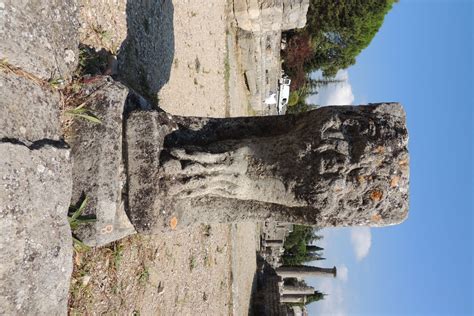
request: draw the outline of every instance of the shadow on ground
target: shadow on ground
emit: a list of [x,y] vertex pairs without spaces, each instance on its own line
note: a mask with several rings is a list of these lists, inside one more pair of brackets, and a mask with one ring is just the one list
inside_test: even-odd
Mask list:
[[254,316],[258,315],[257,313],[258,303],[257,299],[258,281],[258,271],[259,267],[258,264],[262,262],[262,260],[264,260],[257,252],[257,269],[254,273],[252,283],[252,287],[249,305],[248,308],[248,313],[246,313],[250,316]]
[[253,279],[251,300],[249,306],[248,315],[254,316],[271,315],[280,315],[281,308],[279,300],[280,295],[279,292],[279,285],[280,277],[278,277],[275,271],[257,251],[257,268]]
[[159,0],[155,1],[145,0],[139,0],[133,1],[129,0],[127,3],[126,13],[127,17],[127,36],[119,51],[118,60],[118,68],[119,80],[128,86],[140,93],[155,105],[158,103],[157,94],[160,90],[169,80],[174,54],[174,37],[173,20],[174,8],[171,0]]
[[90,46],[81,43],[79,46],[79,63],[75,72],[75,76],[82,77],[88,75],[92,76],[101,75],[111,75],[113,71],[114,58],[111,52],[103,48],[97,51],[96,49]]

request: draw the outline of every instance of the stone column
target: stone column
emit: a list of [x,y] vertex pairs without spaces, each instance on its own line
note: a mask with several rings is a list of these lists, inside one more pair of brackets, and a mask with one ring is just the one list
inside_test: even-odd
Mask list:
[[348,106],[326,107],[296,115],[220,119],[172,116],[162,112],[133,111],[126,121],[128,192],[128,213],[137,231],[147,233],[201,223],[225,223],[247,221],[269,221],[315,225],[320,227],[341,226],[381,226],[398,224],[408,216],[408,140],[404,112],[400,104],[377,104],[365,106]]
[[284,285],[280,292],[283,295],[294,295],[292,294],[299,295],[309,295],[314,294],[315,290],[313,287],[307,286],[296,286]]
[[306,300],[306,297],[301,295],[284,295],[280,297],[280,303],[302,303],[304,304]]
[[282,266],[275,270],[277,274],[283,278],[304,278],[310,276],[315,276],[336,277],[337,271],[336,267],[330,268],[324,268],[309,266]]
[[324,250],[324,248],[316,246],[317,245],[307,245],[306,248],[307,251],[310,252],[315,252],[319,251]]

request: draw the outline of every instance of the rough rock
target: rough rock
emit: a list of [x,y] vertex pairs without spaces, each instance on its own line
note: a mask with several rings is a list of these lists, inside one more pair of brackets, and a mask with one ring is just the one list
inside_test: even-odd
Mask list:
[[60,144],[51,145],[39,141],[29,147],[2,141],[0,145],[0,293],[0,315],[66,315],[69,281],[72,270],[72,238],[67,216],[72,184],[68,149],[62,148]]
[[291,0],[289,1],[283,1],[283,6],[282,29],[283,31],[292,29],[303,28],[306,24],[307,19],[306,18],[307,12],[309,8],[310,0]]
[[234,13],[238,27],[246,31],[257,33],[295,29],[304,27],[306,23],[306,16],[309,6],[309,0],[234,0]]
[[104,80],[96,84],[101,86],[87,104],[86,108],[90,110],[101,120],[101,124],[94,123],[83,119],[76,119],[68,132],[68,142],[71,147],[71,153],[74,161],[73,170],[73,185],[72,204],[78,204],[85,195],[88,199],[88,204],[83,214],[97,217],[95,222],[83,225],[74,233],[86,244],[92,246],[101,246],[136,232],[125,214],[125,201],[122,197],[126,179],[122,154],[123,149],[122,138],[123,128],[122,119],[129,90],[121,84],[104,78]]
[[0,44],[0,59],[6,59],[9,63],[43,79],[58,78],[68,79],[79,61],[78,48],[78,35],[79,23],[77,19],[78,4],[76,0],[27,1],[23,0],[4,0],[0,9],[0,33],[2,37]]
[[[129,186],[128,191],[130,219],[139,232],[151,232],[201,223],[252,221],[273,221],[321,226],[355,226],[359,225],[380,226],[398,224],[407,217],[409,176],[407,143],[408,139],[404,112],[400,104],[376,104],[365,106],[347,106],[327,107],[296,115],[223,119],[180,117],[157,112],[139,112],[129,117],[126,130],[129,147],[134,146],[128,157],[128,166],[136,165],[140,168],[128,168]],[[144,138],[140,131],[147,131]]]
[[[150,228],[159,225],[151,220],[165,220],[161,224],[167,226],[166,219],[159,216],[150,218],[149,210],[156,210],[160,207],[160,203],[152,197],[159,195],[160,188],[157,184],[156,180],[160,178],[160,155],[163,149],[163,144],[166,136],[178,127],[170,120],[170,115],[153,111],[136,111],[131,113],[127,120],[126,127],[127,159],[128,197],[128,214],[132,223],[141,223]],[[142,219],[149,218],[146,222]]]
[[260,34],[256,34],[246,31],[238,30],[240,56],[247,90],[248,90],[250,105],[255,113],[261,115],[273,115],[277,114],[277,106],[267,106],[263,101],[269,96],[276,93],[278,89],[278,80],[281,75],[280,44],[281,42],[281,31],[273,31]]
[[24,143],[28,143],[44,139],[55,140],[59,140],[60,131],[59,118],[59,94],[55,91],[49,89],[23,77],[10,72],[0,71],[0,104],[0,139],[5,138],[15,139]]

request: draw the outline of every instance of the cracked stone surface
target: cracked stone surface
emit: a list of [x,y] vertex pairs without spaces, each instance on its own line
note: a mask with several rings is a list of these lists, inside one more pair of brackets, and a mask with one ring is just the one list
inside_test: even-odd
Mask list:
[[78,43],[78,35],[79,23],[77,18],[78,6],[76,0],[29,1],[22,0],[4,0],[3,4],[0,25],[2,37],[0,44],[0,59],[6,59],[9,63],[43,79],[57,78],[69,79],[79,60]]
[[0,139],[5,138],[11,138],[25,143],[29,143],[43,139],[58,140],[60,135],[59,112],[59,96],[58,92],[51,90],[21,76],[8,72],[0,71],[0,104]]
[[[66,315],[70,275],[72,271],[72,238],[67,216],[72,189],[71,166],[68,147],[61,139],[59,116],[60,99],[59,94],[40,82],[5,70],[0,70],[0,112],[0,222],[0,315]],[[2,53],[9,51],[1,49]],[[17,6],[23,5],[18,1]],[[1,45],[8,45],[2,41]]]
[[234,12],[238,27],[246,31],[255,32],[253,33],[287,30],[295,29],[304,27],[306,23],[306,16],[309,5],[309,0],[254,0],[250,1],[246,0],[234,0]]
[[125,212],[126,202],[123,198],[123,191],[126,182],[123,158],[123,124],[122,119],[129,90],[121,84],[106,78],[97,84],[101,86],[85,106],[90,110],[101,120],[101,124],[96,124],[84,119],[76,119],[68,132],[67,142],[71,147],[71,152],[74,162],[72,171],[73,179],[73,190],[71,204],[77,204],[85,195],[89,199],[83,214],[95,216],[97,221],[80,226],[75,233],[81,241],[90,246],[101,246],[135,233],[135,230],[129,221]]
[[60,146],[55,146],[39,141],[30,147],[20,144],[5,142],[0,143],[0,285],[0,315],[65,315],[67,310],[67,302],[70,276],[72,272],[72,240],[67,215],[72,184],[69,156],[69,150]]

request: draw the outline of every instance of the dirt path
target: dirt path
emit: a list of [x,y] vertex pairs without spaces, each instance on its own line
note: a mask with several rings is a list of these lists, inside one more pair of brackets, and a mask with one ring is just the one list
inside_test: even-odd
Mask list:
[[[255,223],[246,223],[237,225],[200,225],[187,230],[152,236],[132,236],[106,247],[75,254],[75,269],[71,283],[70,314],[147,315],[247,315],[256,263],[255,252],[257,242]],[[147,88],[157,95],[159,106],[172,114],[222,117],[232,115],[247,115],[246,96],[238,75],[238,56],[234,50],[235,37],[229,28],[233,21],[228,21],[229,6],[222,0],[197,1],[187,0],[172,1],[166,0],[152,4],[145,1],[137,1],[132,7],[123,0],[82,0],[81,19],[81,42],[98,49],[103,48],[115,54],[121,54],[119,47],[130,49],[130,31],[149,30],[144,39],[159,40],[163,34],[156,34],[160,22],[167,23],[166,30],[173,30],[172,37],[166,36],[165,47],[160,46],[160,42],[140,43],[139,56],[148,58],[162,52],[173,56],[156,56],[157,60],[135,60],[127,70],[133,80],[146,80],[136,88]],[[133,12],[137,8],[142,11],[142,15],[133,16]],[[149,7],[160,4],[164,7]]]
[[193,116],[211,116],[224,117],[228,112],[227,105],[226,86],[228,82],[228,69],[226,65],[227,52],[226,47],[227,8],[226,1],[219,0],[197,1],[190,1],[183,0],[174,2],[174,33],[175,51],[169,79],[158,94],[160,107],[174,114]]
[[256,285],[256,280],[254,279],[256,276],[256,250],[260,241],[257,234],[257,225],[254,223],[241,223],[243,224],[233,225],[231,229],[231,240],[232,250],[231,254],[232,266],[231,270],[234,277],[232,287],[232,315],[249,315],[251,297],[252,291]]

